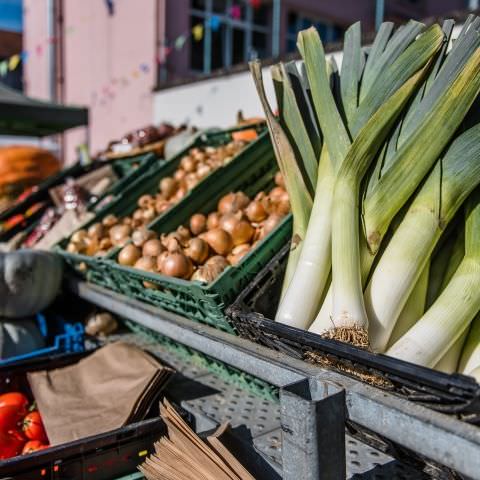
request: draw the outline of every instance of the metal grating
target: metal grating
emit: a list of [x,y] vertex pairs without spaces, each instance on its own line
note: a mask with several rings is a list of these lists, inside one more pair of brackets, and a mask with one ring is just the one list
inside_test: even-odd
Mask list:
[[[246,392],[224,381],[215,375],[180,357],[169,351],[163,346],[132,333],[111,335],[107,341],[120,340],[135,344],[142,348],[149,350],[182,373],[172,380],[166,390],[166,394],[173,400],[194,416],[198,432],[208,430],[225,421],[229,421],[233,428],[238,427],[240,441],[253,443],[254,448],[260,453],[277,472],[281,472],[281,454],[282,450],[279,405]],[[432,478],[418,471],[367,445],[348,435],[346,435],[347,478],[354,480],[420,480]]]

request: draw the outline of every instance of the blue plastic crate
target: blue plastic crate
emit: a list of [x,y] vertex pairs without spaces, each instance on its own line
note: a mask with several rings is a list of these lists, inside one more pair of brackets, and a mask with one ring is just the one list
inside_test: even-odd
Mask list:
[[76,353],[84,351],[84,326],[80,322],[70,323],[64,320],[61,316],[55,315],[50,315],[47,319],[43,313],[38,313],[36,317],[40,331],[46,342],[47,346],[22,355],[14,356],[0,360],[0,367],[11,365],[24,360],[43,357],[55,354],[68,353]]

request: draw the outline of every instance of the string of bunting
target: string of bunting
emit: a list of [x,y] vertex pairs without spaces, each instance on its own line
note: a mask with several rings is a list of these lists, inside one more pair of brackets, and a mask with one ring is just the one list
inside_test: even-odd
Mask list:
[[[208,19],[206,24],[202,23],[198,23],[191,27],[187,32],[183,33],[171,41],[161,44],[158,55],[155,61],[161,65],[165,64],[169,55],[176,51],[182,50],[191,35],[194,42],[202,41],[205,31],[205,25],[208,25],[212,32],[217,32],[221,27],[221,16],[213,14]],[[53,37],[47,37],[44,42],[40,42],[36,44],[32,51],[24,50],[5,59],[0,62],[0,77],[4,77],[10,72],[15,70],[21,63],[25,64],[33,52],[38,58],[43,55],[45,45],[53,44],[57,42],[59,38]],[[105,103],[105,98],[114,98],[115,96],[112,86],[124,88],[129,85],[128,79],[125,75],[119,78],[115,78],[111,79],[110,84],[104,86],[99,89],[104,98],[99,100],[101,104]],[[150,72],[150,67],[148,62],[141,62],[138,68],[133,69],[130,76],[135,79],[140,77],[140,73],[147,74]],[[233,4],[228,13],[231,18],[235,20],[240,20],[242,16],[242,9],[241,5]],[[252,8],[256,9],[260,8],[262,0],[247,0]],[[100,96],[98,92],[92,92],[92,103],[95,105]],[[65,33],[69,35],[75,32],[75,27],[71,26],[66,26]]]

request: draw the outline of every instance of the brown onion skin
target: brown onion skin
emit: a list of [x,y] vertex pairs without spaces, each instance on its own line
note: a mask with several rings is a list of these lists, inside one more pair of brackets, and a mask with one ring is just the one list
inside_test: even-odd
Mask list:
[[148,257],[148,256],[155,257],[161,254],[165,249],[165,247],[163,246],[161,241],[157,239],[150,239],[143,244],[142,253],[142,255]]
[[196,236],[205,231],[207,227],[207,220],[205,216],[205,215],[199,213],[192,215],[192,216],[189,223],[192,234]]
[[132,242],[138,247],[143,247],[144,243],[149,240],[155,238],[156,236],[155,232],[152,231],[145,228],[141,228],[134,231],[133,230],[132,237]]
[[141,252],[139,248],[132,244],[128,244],[119,252],[118,257],[118,261],[121,265],[128,266],[133,266],[141,256]]
[[242,212],[239,212],[235,213],[228,213],[221,216],[219,223],[219,227],[226,231],[231,235],[232,235],[234,230],[236,226],[239,222],[241,218],[242,214]]
[[99,239],[105,235],[106,231],[105,226],[98,222],[93,224],[89,227],[87,232],[89,237],[95,237]]
[[262,233],[261,238],[263,238],[276,228],[281,221],[283,217],[277,214],[272,214],[263,222],[262,229]]
[[287,188],[285,186],[285,182],[282,174],[279,170],[275,175],[274,180],[276,185],[283,188],[283,189]]
[[219,226],[221,215],[217,212],[213,212],[208,215],[207,220],[207,229],[210,230],[217,228]]
[[209,253],[209,247],[207,242],[199,238],[192,238],[184,252],[194,263],[198,264],[202,264],[207,260]]
[[249,222],[245,220],[240,220],[235,226],[232,232],[232,237],[234,246],[244,244],[250,242],[254,235],[255,231]]
[[118,223],[118,219],[115,215],[111,214],[108,215],[103,218],[102,223],[105,227],[110,228],[114,225]]
[[255,222],[257,223],[263,221],[267,217],[267,213],[261,201],[255,200],[248,205],[245,211],[247,217],[251,222]]
[[177,191],[178,187],[178,183],[177,182],[174,178],[170,177],[164,177],[160,182],[159,187],[162,194],[165,198],[169,198],[174,195]]
[[233,247],[233,240],[230,234],[224,230],[220,228],[216,228],[206,232],[205,237],[206,241],[214,252],[220,255],[226,255],[230,252]]
[[155,272],[157,267],[156,258],[152,256],[142,256],[135,262],[134,267],[134,268],[150,272]]
[[178,278],[189,279],[193,273],[193,266],[190,259],[185,255],[179,252],[174,253],[170,253],[163,261],[161,266],[161,270],[164,275],[171,276]]
[[234,213],[246,207],[250,201],[248,197],[242,192],[231,192],[220,199],[218,203],[218,212],[223,215],[229,213]]

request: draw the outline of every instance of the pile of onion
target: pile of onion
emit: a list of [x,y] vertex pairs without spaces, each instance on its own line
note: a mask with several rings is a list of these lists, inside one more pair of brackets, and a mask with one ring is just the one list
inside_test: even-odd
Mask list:
[[[242,258],[254,248],[257,242],[270,233],[290,211],[288,196],[283,186],[283,180],[278,173],[275,177],[276,186],[268,193],[261,192],[252,200],[242,192],[232,192],[219,199],[217,210],[207,215],[198,212],[190,217],[188,225],[182,225],[172,232],[158,236],[155,232],[148,230],[144,227],[134,230],[131,235],[132,242],[124,246],[119,252],[117,260],[120,264],[146,271],[189,280],[194,280],[210,283],[227,267],[238,265]],[[151,282],[144,282],[145,288],[156,288]]]
[[213,171],[227,164],[241,150],[245,147],[248,141],[231,141],[225,145],[214,147],[191,148],[188,153],[181,159],[179,167],[175,171],[173,177],[165,177],[160,180],[157,193],[153,195],[146,194],[141,196],[137,202],[137,208],[132,215],[119,219],[112,215],[106,216],[107,222],[96,223],[87,230],[80,230],[74,233],[67,247],[68,252],[85,254],[91,256],[104,256],[112,246],[123,246],[128,242],[130,235],[141,227],[147,225],[170,208],[179,201],[206,176]]

